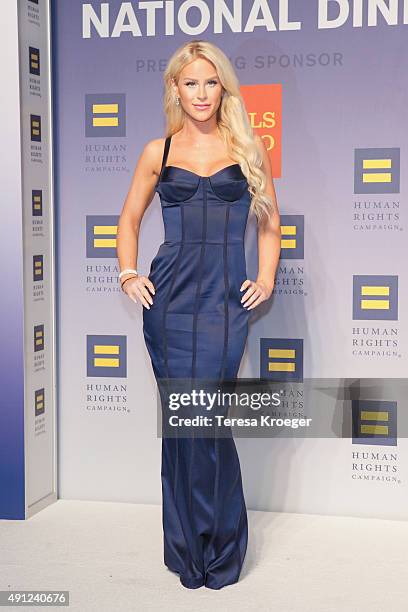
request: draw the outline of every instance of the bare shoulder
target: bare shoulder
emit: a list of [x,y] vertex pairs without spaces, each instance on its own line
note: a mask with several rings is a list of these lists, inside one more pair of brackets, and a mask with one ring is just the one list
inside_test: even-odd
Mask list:
[[165,142],[165,138],[157,138],[149,141],[145,143],[143,151],[146,155],[151,157],[158,156],[162,156]]
[[164,150],[165,138],[156,138],[158,139],[153,139],[145,143],[143,150],[140,157],[140,162],[145,166],[150,168],[152,172],[159,174]]

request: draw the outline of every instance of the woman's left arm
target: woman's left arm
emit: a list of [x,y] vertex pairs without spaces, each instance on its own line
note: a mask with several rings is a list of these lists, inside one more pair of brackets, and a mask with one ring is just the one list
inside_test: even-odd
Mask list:
[[258,273],[256,281],[245,280],[241,287],[241,291],[248,288],[241,300],[244,306],[249,310],[254,308],[271,296],[275,281],[275,276],[280,256],[281,242],[280,217],[275,190],[273,182],[271,166],[268,152],[263,139],[259,136],[255,134],[255,138],[261,150],[263,159],[263,167],[266,177],[266,192],[272,198],[274,213],[269,219],[258,222]]

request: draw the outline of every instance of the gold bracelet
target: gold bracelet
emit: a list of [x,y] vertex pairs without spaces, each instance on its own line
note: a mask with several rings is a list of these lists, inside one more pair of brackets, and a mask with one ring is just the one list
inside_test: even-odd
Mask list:
[[135,278],[139,275],[135,275],[131,276],[123,281],[122,283],[121,281],[121,287],[123,291],[123,286],[127,280],[129,280],[133,278]]

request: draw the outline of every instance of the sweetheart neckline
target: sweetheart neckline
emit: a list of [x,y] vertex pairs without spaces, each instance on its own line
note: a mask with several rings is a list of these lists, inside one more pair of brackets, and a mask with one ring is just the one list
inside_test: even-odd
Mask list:
[[236,163],[225,166],[216,172],[210,175],[201,175],[191,170],[177,166],[173,165],[165,165],[163,168],[162,173],[167,168],[175,168],[186,172],[194,175],[199,178],[208,178],[210,179],[214,177],[222,172],[228,168],[229,168],[237,166],[241,167],[239,163]]

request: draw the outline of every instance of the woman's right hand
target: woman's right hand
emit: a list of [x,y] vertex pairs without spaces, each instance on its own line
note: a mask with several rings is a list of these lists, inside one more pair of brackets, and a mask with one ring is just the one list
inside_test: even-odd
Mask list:
[[123,291],[128,295],[130,299],[136,303],[139,301],[147,308],[150,309],[149,304],[153,304],[153,301],[148,289],[155,295],[155,289],[153,284],[148,277],[139,275],[134,277],[130,277],[123,285]]

